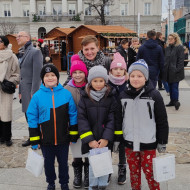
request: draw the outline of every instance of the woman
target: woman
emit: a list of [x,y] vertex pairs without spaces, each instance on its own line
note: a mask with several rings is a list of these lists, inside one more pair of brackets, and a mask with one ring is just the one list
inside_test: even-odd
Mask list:
[[[80,58],[85,64],[88,70],[94,66],[100,65],[104,66],[107,70],[108,71],[109,71],[111,62],[111,60],[110,58],[105,56],[103,52],[100,49],[99,51],[98,40],[95,36],[89,35],[82,40],[81,45],[82,48],[81,49],[78,53],[78,54]],[[68,77],[65,83],[64,82],[64,86],[71,80],[71,76],[68,76]]]
[[[16,86],[19,82],[19,74],[20,72],[18,64],[18,60],[11,50],[8,48],[9,42],[8,38],[4,36],[0,36],[0,84],[5,79],[11,82],[13,82]],[[13,94],[9,94],[2,91],[1,84],[0,86],[0,100],[1,104],[0,109],[0,138],[1,144],[6,143],[7,147],[12,145],[11,137],[12,135],[11,130],[12,112]]]
[[170,95],[170,102],[166,105],[167,107],[174,106],[175,106],[175,109],[178,110],[180,106],[179,97],[179,82],[184,79],[184,49],[182,45],[181,41],[177,33],[171,33],[173,34],[169,34],[168,39],[167,46],[165,50],[165,62],[163,74],[163,80],[167,82],[168,82],[169,89]]
[[128,69],[132,63],[134,63],[136,60],[136,56],[138,52],[139,47],[140,47],[139,43],[139,39],[137,37],[133,37],[135,38],[132,38],[130,47],[128,49],[128,60],[127,71]]

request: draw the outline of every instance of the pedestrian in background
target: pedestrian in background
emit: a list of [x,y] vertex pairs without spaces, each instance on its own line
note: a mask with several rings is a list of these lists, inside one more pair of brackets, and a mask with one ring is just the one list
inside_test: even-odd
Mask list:
[[[79,134],[82,141],[82,154],[89,153],[90,149],[107,147],[112,150],[112,146],[114,135],[114,117],[116,102],[114,97],[109,86],[107,85],[108,79],[107,70],[101,65],[92,67],[89,71],[88,79],[88,83],[83,91],[81,91],[81,98],[78,105],[78,118]],[[91,165],[89,165],[89,190],[99,189],[100,190],[106,189],[108,182],[108,175],[103,176],[96,178],[95,177],[92,170]]]
[[150,77],[149,77],[154,87],[155,88],[156,88],[158,79],[159,73],[162,72],[164,65],[164,56],[162,48],[159,46],[156,40],[156,32],[153,30],[151,30],[147,32],[147,39],[146,41],[139,49],[136,60],[143,59],[145,60],[148,65]]
[[44,166],[45,170],[46,180],[48,184],[47,190],[55,190],[55,182],[56,178],[55,167],[55,157],[57,157],[58,164],[59,178],[59,182],[61,185],[61,190],[69,190],[68,183],[69,183],[68,164],[68,157],[69,145],[70,141],[72,142],[76,142],[78,137],[77,132],[78,132],[77,123],[77,110],[74,101],[70,92],[62,87],[62,86],[59,82],[59,73],[57,69],[54,65],[50,64],[46,64],[41,71],[41,75],[42,83],[39,90],[34,94],[32,98],[27,111],[27,115],[29,127],[30,135],[30,139],[33,149],[37,148],[38,144],[40,144],[44,159]]
[[[12,50],[8,48],[9,42],[8,38],[5,36],[0,36],[0,82],[1,83],[5,80],[7,80],[15,84],[15,87],[19,82],[20,70],[18,64],[18,60],[15,54],[13,54]],[[13,98],[13,94],[9,94],[3,91],[2,87],[0,83],[0,102],[1,103],[0,108],[0,140],[1,144],[6,143],[7,147],[12,145],[12,139],[11,141],[12,133],[11,127],[12,119],[12,110]]]
[[[42,68],[43,64],[43,57],[41,51],[34,48],[31,41],[31,37],[29,33],[25,31],[20,31],[17,35],[16,39],[18,44],[21,48],[20,47],[18,55],[20,70],[20,78],[19,93],[19,97],[20,101],[22,104],[22,112],[24,112],[26,117],[26,112],[31,99],[33,95],[39,88],[41,83],[40,72]],[[23,143],[22,146],[28,146],[30,145],[30,141],[29,139]],[[27,116],[26,119],[27,121]]]
[[[65,89],[69,90],[71,93],[74,99],[76,106],[78,105],[81,96],[80,93],[80,89],[86,85],[87,81],[88,72],[85,64],[80,59],[79,55],[76,54],[71,57],[71,63],[70,74],[72,78],[65,87]],[[89,162],[88,157],[85,157],[84,162],[83,161],[82,157],[83,157],[81,152],[80,157],[74,157],[73,160],[72,164],[74,171],[74,175],[73,186],[76,188],[80,188],[82,185],[82,171],[84,165],[84,187],[85,189],[89,187]],[[70,145],[71,150],[72,148],[72,153],[74,154],[76,152],[73,152],[75,150],[80,151],[81,149],[82,144],[81,143],[81,139],[79,139],[78,138],[77,143]]]
[[162,96],[158,91],[154,89],[149,79],[149,70],[147,65],[145,61],[141,59],[132,64],[129,68],[129,84],[127,88],[120,94],[120,102],[118,114],[118,118],[119,117],[124,119],[116,119],[120,123],[116,123],[116,127],[119,127],[117,131],[123,130],[123,135],[120,135],[124,142],[126,147],[126,151],[127,161],[129,165],[131,186],[134,190],[141,190],[141,168],[142,168],[148,183],[149,189],[152,190],[160,190],[159,183],[154,180],[152,159],[156,157],[156,147],[159,153],[165,152],[168,139],[168,126],[167,115]]
[[163,80],[167,82],[168,82],[169,89],[170,95],[170,102],[166,105],[167,107],[174,106],[175,106],[175,109],[178,110],[180,106],[179,97],[179,82],[184,79],[184,49],[182,45],[181,41],[178,34],[176,33],[171,33],[173,34],[169,34],[167,44],[167,46],[165,50],[165,63],[164,67]]
[[[126,78],[127,73],[126,69],[127,69],[125,60],[124,59],[120,54],[119,52],[114,54],[114,58],[110,66],[109,79],[109,80],[108,84],[115,90],[115,94],[114,95],[116,99],[118,98],[120,94],[125,88],[127,83]],[[119,151],[119,155],[118,172],[118,184],[122,185],[126,183],[126,164],[125,147],[123,143],[116,144],[115,142],[114,146],[114,150],[117,151]]]

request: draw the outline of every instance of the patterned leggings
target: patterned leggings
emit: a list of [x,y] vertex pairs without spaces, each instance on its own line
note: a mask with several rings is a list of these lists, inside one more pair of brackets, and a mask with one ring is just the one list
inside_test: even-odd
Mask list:
[[141,188],[141,166],[142,168],[148,183],[149,187],[150,190],[160,190],[159,183],[154,180],[153,175],[153,170],[152,159],[156,157],[156,150],[148,150],[136,152],[135,153],[132,149],[126,148],[125,150],[127,158],[127,161],[129,165],[130,173],[130,177],[131,185],[132,189],[136,190],[140,190]]

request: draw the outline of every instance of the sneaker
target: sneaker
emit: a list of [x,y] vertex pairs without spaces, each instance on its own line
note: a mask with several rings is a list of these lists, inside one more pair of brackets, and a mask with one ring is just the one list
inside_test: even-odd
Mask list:
[[7,141],[4,143],[6,143],[6,147],[7,145],[8,147],[12,145],[13,144],[12,140]]
[[175,102],[175,109],[178,110],[180,106],[180,102],[176,101],[178,102]]
[[173,101],[170,101],[167,105],[166,103],[166,107],[170,107],[175,105],[174,104]]
[[68,184],[65,184],[61,185],[61,190],[69,190],[69,188]]
[[121,185],[125,184],[126,182],[126,165],[119,165],[118,168],[118,184]]
[[55,184],[51,185],[49,184],[47,188],[47,190],[55,190]]
[[29,138],[28,140],[27,140],[23,143],[22,144],[23,147],[30,146],[31,145],[30,140]]

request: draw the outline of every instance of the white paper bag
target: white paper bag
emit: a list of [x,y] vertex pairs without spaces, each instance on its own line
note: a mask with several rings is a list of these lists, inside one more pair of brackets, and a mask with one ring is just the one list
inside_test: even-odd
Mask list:
[[173,154],[165,154],[167,155],[158,156],[160,157],[153,158],[153,169],[154,179],[158,182],[166,181],[170,179],[174,179],[175,177],[175,155]]
[[34,151],[30,148],[28,150],[28,157],[26,163],[26,167],[24,167],[36,177],[39,177],[42,173],[43,171],[44,161],[43,157],[36,152]]
[[111,173],[113,173],[112,160],[111,156],[111,152],[109,149],[108,151],[103,153],[91,156],[89,156],[89,161],[92,168],[93,173],[95,177],[99,177],[110,174]]

